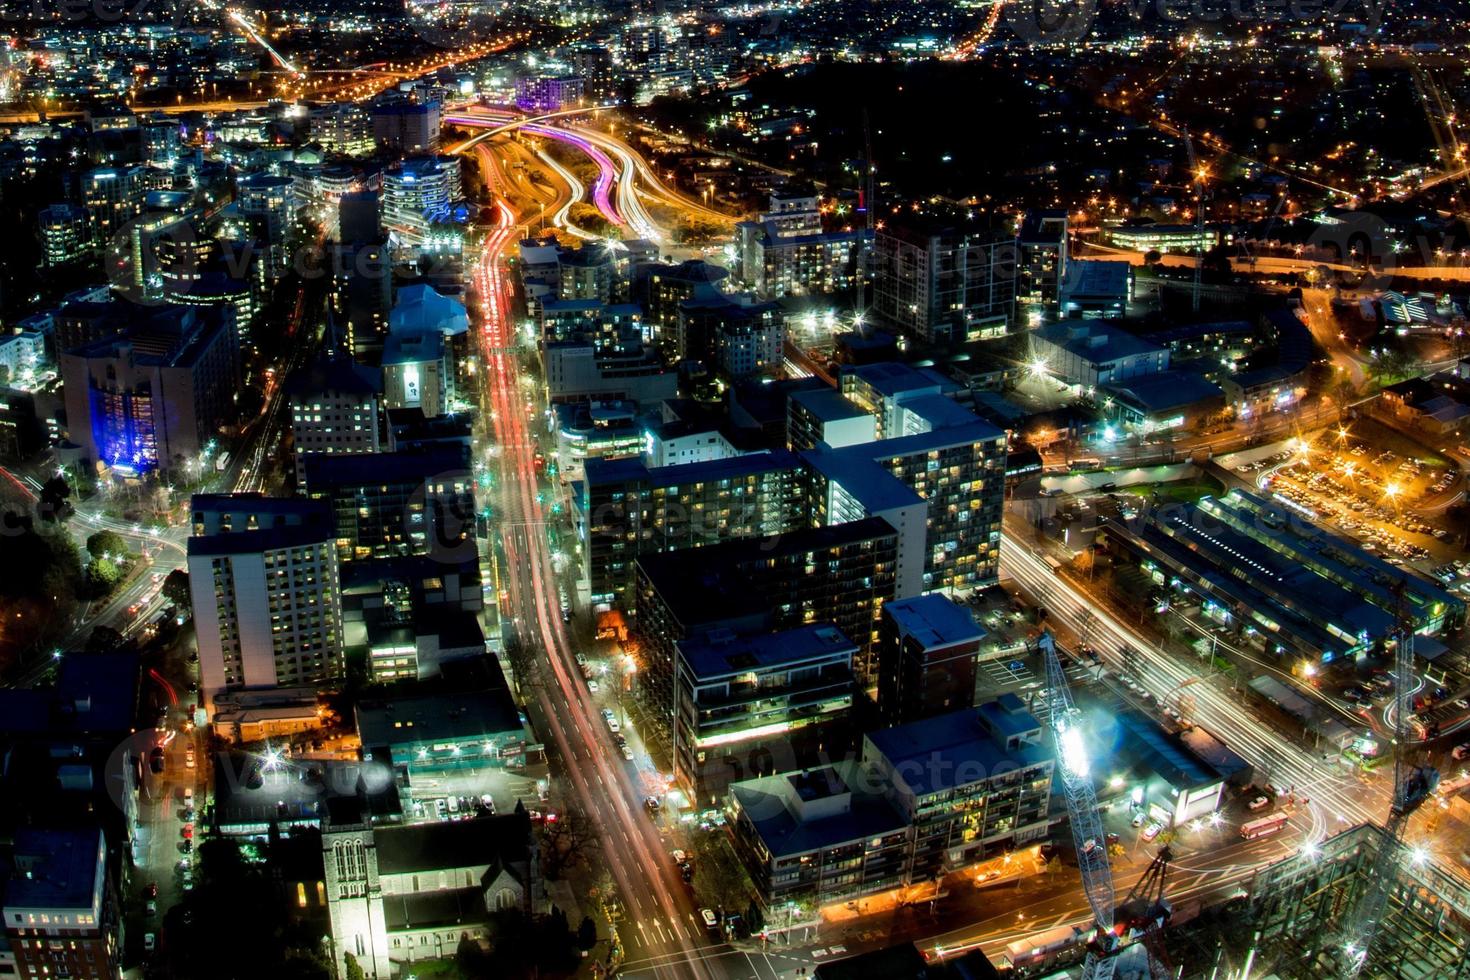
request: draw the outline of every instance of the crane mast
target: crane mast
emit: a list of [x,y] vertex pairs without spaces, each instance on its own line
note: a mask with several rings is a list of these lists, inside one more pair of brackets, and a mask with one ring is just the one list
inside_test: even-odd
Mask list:
[[1094,938],[1089,945],[1083,976],[1085,980],[1111,980],[1115,972],[1118,940],[1115,930],[1115,889],[1087,753],[1067,680],[1050,633],[1045,631],[1038,642],[1044,658],[1047,688],[1048,725],[1056,742],[1057,766],[1061,776],[1084,891],[1095,920]]
[[1386,909],[1390,892],[1399,875],[1404,851],[1403,831],[1408,819],[1438,785],[1438,772],[1432,768],[1411,765],[1406,753],[1410,729],[1408,718],[1411,707],[1409,691],[1414,668],[1414,630],[1404,611],[1401,591],[1399,601],[1399,621],[1394,670],[1394,788],[1388,818],[1384,826],[1382,844],[1373,859],[1367,881],[1367,888],[1354,909],[1343,935],[1340,977],[1355,978],[1366,965]]

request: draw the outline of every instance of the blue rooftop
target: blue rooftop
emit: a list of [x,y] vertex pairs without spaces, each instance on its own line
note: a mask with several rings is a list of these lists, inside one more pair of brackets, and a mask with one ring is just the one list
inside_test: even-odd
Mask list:
[[978,642],[987,633],[975,621],[967,610],[942,593],[935,592],[920,596],[887,602],[883,607],[884,614],[890,617],[906,633],[928,648],[972,641]]
[[760,634],[739,638],[729,642],[685,641],[678,644],[681,659],[688,666],[697,682],[743,673],[793,664],[842,653],[855,654],[858,648],[833,624],[813,624],[771,634]]
[[104,871],[104,848],[101,830],[42,830],[31,828],[21,828],[15,831],[13,849],[15,869],[6,886],[5,902],[7,909],[88,910],[100,904],[101,879]]
[[1093,363],[1103,363],[1121,358],[1156,353],[1164,348],[1102,320],[1066,320],[1038,327],[1032,332],[1033,336]]
[[[925,796],[994,775],[1004,766],[1010,767],[1031,765],[1051,759],[1051,754],[1037,744],[1023,744],[1007,749],[981,719],[987,717],[977,708],[966,708],[930,718],[869,733],[865,737],[915,796]],[[1035,730],[1041,727],[1027,711],[1017,716],[1029,719],[1025,729]]]

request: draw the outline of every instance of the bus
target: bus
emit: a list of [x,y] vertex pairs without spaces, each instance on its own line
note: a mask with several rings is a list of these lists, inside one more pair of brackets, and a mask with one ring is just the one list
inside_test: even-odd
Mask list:
[[1087,942],[1088,932],[1076,926],[1064,925],[1028,936],[1007,945],[1002,960],[1002,966],[1014,971],[1024,971],[1053,963],[1059,958],[1080,950]]
[[1249,840],[1275,833],[1284,828],[1288,821],[1288,815],[1284,813],[1279,813],[1242,824],[1240,828],[1240,837]]

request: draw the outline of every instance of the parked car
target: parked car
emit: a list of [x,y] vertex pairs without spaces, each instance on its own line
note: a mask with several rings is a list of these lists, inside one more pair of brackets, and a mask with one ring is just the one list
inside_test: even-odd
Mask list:
[[1452,757],[1457,761],[1463,760],[1470,756],[1470,742],[1457,744],[1452,751]]
[[155,933],[150,932],[145,934],[143,942],[143,948],[145,952],[150,953],[155,951],[157,943]]
[[1150,842],[1157,837],[1163,828],[1161,823],[1156,821],[1148,824],[1142,832],[1142,839],[1146,842]]
[[1269,798],[1263,795],[1259,795],[1252,799],[1248,804],[1248,809],[1252,811],[1257,811],[1262,809],[1269,805]]
[[1132,827],[1141,827],[1146,822],[1147,818],[1144,813],[1140,812],[1135,814],[1130,822]]
[[146,903],[145,912],[146,910],[146,915],[151,917],[156,915],[158,910],[156,901],[150,900]]
[[621,753],[624,759],[631,762],[635,760],[635,755],[630,746],[625,743],[621,745]]
[[706,929],[713,933],[718,932],[719,923],[718,919],[714,911],[708,908],[701,908],[699,911],[700,918]]

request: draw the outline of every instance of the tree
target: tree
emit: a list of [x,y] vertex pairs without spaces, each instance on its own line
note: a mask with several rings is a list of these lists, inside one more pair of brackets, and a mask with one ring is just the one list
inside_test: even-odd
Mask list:
[[123,557],[129,553],[127,542],[120,534],[110,530],[101,530],[89,536],[86,541],[86,549],[93,558],[102,558],[107,555],[115,559]]
[[114,628],[104,625],[99,625],[92,630],[85,647],[86,652],[109,652],[121,648],[126,641],[124,635]]
[[542,824],[542,865],[546,877],[553,880],[561,877],[563,873],[585,861],[591,848],[595,846],[598,839],[597,829],[587,817],[584,811],[577,807],[563,808],[555,822],[549,820]]
[[161,591],[164,598],[182,611],[191,608],[191,599],[189,577],[187,572],[182,569],[175,569],[167,575],[162,584]]
[[346,952],[344,956],[345,969],[344,970],[344,980],[366,980],[365,974],[363,969],[358,962],[356,958],[351,952]]
[[43,486],[39,495],[38,508],[43,520],[54,521],[66,516],[69,510],[68,498],[71,494],[71,488],[63,477],[57,476],[48,480]]
[[578,947],[584,951],[590,950],[597,942],[597,930],[592,917],[584,916],[577,930],[577,939]]
[[86,570],[88,590],[92,597],[100,597],[108,595],[118,583],[121,577],[121,571],[116,563],[109,559],[99,557],[89,563]]

